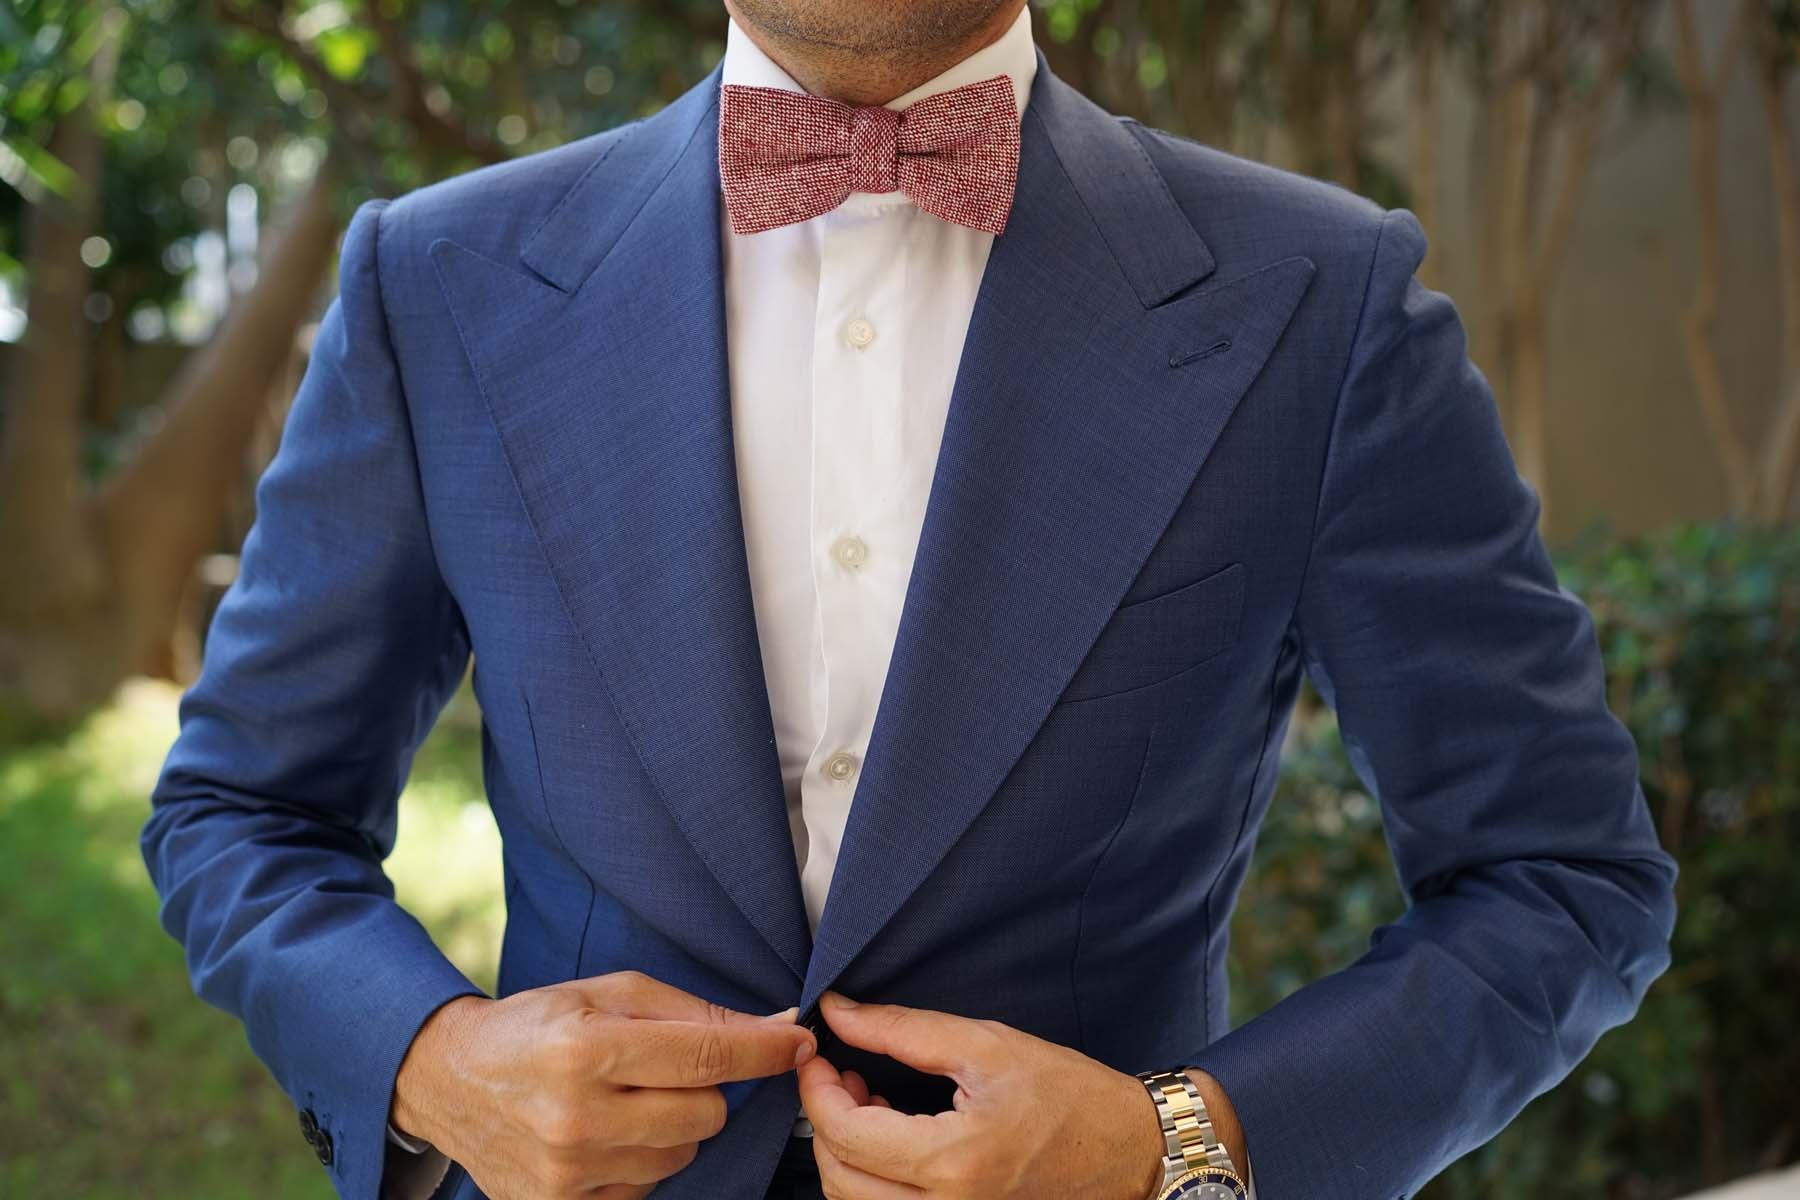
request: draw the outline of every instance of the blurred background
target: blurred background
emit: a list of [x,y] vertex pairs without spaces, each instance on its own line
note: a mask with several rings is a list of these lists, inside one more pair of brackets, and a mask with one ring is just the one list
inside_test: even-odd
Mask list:
[[[1538,490],[1559,571],[1595,612],[1614,708],[1639,739],[1646,794],[1682,870],[1674,965],[1627,1025],[1498,1139],[1431,1184],[1426,1197],[1676,1197],[1800,1160],[1800,439],[1800,0],[1032,0],[1035,33],[1057,73],[1109,109],[1414,210],[1433,239],[1424,277],[1454,298],[1495,391],[1520,469]],[[212,607],[233,576],[256,476],[268,461],[325,301],[345,220],[357,202],[560,143],[653,111],[709,71],[724,49],[719,0],[0,0],[0,1197],[326,1197],[330,1188],[234,1021],[190,998],[180,949],[161,932],[135,840]],[[1233,929],[1234,1004],[1240,1021],[1363,951],[1371,929],[1402,908],[1375,805],[1346,763],[1330,713],[1308,692],[1285,749],[1283,783]],[[480,716],[465,688],[416,760],[391,869],[401,895],[463,968],[491,988],[501,923],[497,835],[481,798]]]

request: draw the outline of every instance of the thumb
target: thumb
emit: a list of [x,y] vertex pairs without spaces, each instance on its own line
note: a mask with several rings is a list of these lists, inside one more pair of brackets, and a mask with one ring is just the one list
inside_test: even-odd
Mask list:
[[835,1036],[849,1045],[883,1054],[917,1069],[962,1080],[971,1072],[981,1070],[1000,1052],[999,1040],[989,1023],[944,1012],[892,1004],[855,1003],[835,991],[824,992],[820,1009]]

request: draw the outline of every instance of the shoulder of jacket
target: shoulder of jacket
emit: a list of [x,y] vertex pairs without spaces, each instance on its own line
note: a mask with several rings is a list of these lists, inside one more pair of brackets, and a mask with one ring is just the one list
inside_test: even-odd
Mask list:
[[1388,209],[1338,184],[1259,162],[1166,130],[1142,124],[1128,115],[1114,117],[1135,137],[1162,176],[1178,204],[1223,262],[1240,230],[1253,229],[1259,243],[1272,238],[1285,244],[1285,252],[1304,253],[1318,261],[1346,252],[1366,262]]

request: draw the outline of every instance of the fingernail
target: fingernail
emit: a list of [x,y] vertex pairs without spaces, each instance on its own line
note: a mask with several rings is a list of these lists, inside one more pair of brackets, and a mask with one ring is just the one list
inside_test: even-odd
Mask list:
[[840,993],[833,991],[826,991],[825,995],[833,999],[836,1004],[845,1008],[850,1008],[857,1007],[857,1003]]
[[815,1054],[816,1048],[814,1043],[809,1039],[797,1048],[794,1065],[797,1068]]
[[799,1010],[798,1006],[789,1006],[788,1008],[766,1015],[761,1019],[773,1021],[778,1020],[793,1021],[797,1019]]

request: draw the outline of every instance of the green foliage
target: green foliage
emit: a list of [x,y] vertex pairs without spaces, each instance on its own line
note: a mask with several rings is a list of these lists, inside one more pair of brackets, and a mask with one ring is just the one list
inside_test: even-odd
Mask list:
[[[440,0],[351,0],[329,4],[259,0],[115,0],[121,23],[118,64],[109,99],[96,115],[106,141],[97,229],[110,248],[92,283],[120,316],[150,308],[170,317],[192,263],[187,241],[204,228],[222,229],[225,196],[237,184],[255,187],[264,212],[275,210],[328,159],[342,175],[341,215],[372,194],[393,195],[497,159],[541,149],[647,114],[704,74],[723,51],[724,9],[713,0],[600,4],[545,0],[486,5]],[[49,151],[54,130],[87,92],[86,73],[104,6],[85,0],[14,0],[0,10],[0,267],[17,276],[24,205],[71,192],[73,176]]]
[[[121,315],[143,304],[163,308],[173,302],[192,263],[184,242],[204,228],[222,226],[224,195],[234,183],[247,182],[277,201],[308,177],[322,154],[321,126],[282,102],[267,80],[275,69],[218,24],[201,19],[192,0],[136,0],[119,6],[118,61],[108,99],[94,115],[104,139],[105,171],[101,179],[97,228],[110,248],[92,276],[94,290],[108,294]],[[48,150],[56,127],[87,92],[86,72],[99,36],[98,5],[64,0],[20,0],[7,17],[20,38],[0,54],[0,138],[8,151],[45,165],[39,173],[0,178],[14,186],[0,189],[0,249],[16,257],[24,205],[70,191],[67,169]]]
[[[1765,530],[1722,523],[1684,525],[1653,536],[1618,541],[1596,526],[1558,557],[1561,581],[1589,604],[1608,669],[1610,703],[1638,740],[1644,789],[1665,842],[1682,866],[1672,969],[1653,985],[1634,1021],[1608,1034],[1568,1080],[1533,1103],[1503,1135],[1448,1170],[1424,1195],[1442,1200],[1675,1196],[1800,1156],[1794,1097],[1800,1094],[1800,1052],[1792,1040],[1800,983],[1800,650],[1800,530]],[[1239,1020],[1262,1010],[1302,983],[1346,964],[1362,952],[1370,926],[1399,912],[1399,899],[1374,806],[1349,768],[1328,714],[1299,724],[1233,931],[1234,1006]]]
[[[138,681],[61,743],[0,750],[0,958],[8,967],[0,976],[0,1196],[120,1200],[261,1197],[271,1200],[327,1200],[332,1188],[298,1134],[292,1105],[249,1050],[238,1021],[193,999],[180,947],[163,932],[136,841],[156,772],[175,732],[175,688]],[[401,805],[401,847],[386,864],[404,904],[423,919],[447,954],[486,987],[493,984],[501,913],[496,832],[480,799],[479,736],[467,693],[458,699],[418,760]]]
[[1239,898],[1231,941],[1233,1023],[1245,1021],[1326,972],[1353,961],[1366,948],[1369,930],[1400,912],[1403,901],[1383,837],[1380,809],[1362,788],[1350,766],[1329,711],[1309,692],[1305,715],[1298,714],[1283,756],[1281,781],[1259,837],[1253,867]]
[[249,1052],[238,1024],[191,998],[179,947],[157,928],[155,900],[136,855],[136,833],[144,812],[145,779],[167,726],[128,701],[61,746],[45,746],[0,757],[0,954],[9,967],[0,977],[0,1195],[91,1197],[264,1195],[277,1198],[322,1196],[315,1166],[293,1151],[292,1110]]
[[24,194],[68,196],[76,187],[72,172],[45,149],[50,123],[78,103],[85,90],[78,69],[91,52],[91,40],[83,36],[91,22],[85,19],[85,7],[73,1],[38,3],[22,0],[16,4],[0,5],[0,185],[0,230],[0,271],[9,277],[17,274],[18,236]]

